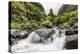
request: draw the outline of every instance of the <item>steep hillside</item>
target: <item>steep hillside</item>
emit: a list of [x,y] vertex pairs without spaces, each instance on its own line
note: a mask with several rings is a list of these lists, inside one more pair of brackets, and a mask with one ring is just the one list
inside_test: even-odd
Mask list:
[[31,28],[36,27],[39,25],[37,24],[38,22],[36,24],[36,21],[39,21],[45,17],[45,14],[44,9],[40,3],[26,2],[20,2],[22,1],[18,2],[16,1],[11,1],[10,4],[11,9],[10,7],[11,11],[11,28],[22,29],[26,29],[26,28],[30,29]]
[[67,4],[63,4],[63,5],[60,9],[58,13],[58,15],[60,15],[66,12],[69,12],[74,11],[78,9],[78,6],[77,5],[73,5],[69,4],[71,5]]

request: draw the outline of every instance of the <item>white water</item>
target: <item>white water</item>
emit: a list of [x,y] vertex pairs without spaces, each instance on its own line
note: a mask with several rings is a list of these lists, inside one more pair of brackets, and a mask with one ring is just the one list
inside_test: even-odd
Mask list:
[[[11,52],[27,52],[38,51],[42,51],[55,50],[60,50],[64,49],[65,39],[66,38],[64,34],[64,30],[63,33],[62,32],[61,37],[59,37],[60,35],[59,34],[59,30],[58,30],[55,28],[54,28],[56,32],[56,33],[51,36],[55,39],[51,42],[53,43],[45,44],[41,43],[35,44],[31,43],[32,37],[36,37],[36,40],[39,40],[41,38],[38,38],[38,34],[37,34],[33,31],[29,36],[29,37],[23,40],[19,41],[19,43],[15,45],[13,45],[11,50],[13,51]],[[49,37],[49,39],[50,39],[50,38]]]

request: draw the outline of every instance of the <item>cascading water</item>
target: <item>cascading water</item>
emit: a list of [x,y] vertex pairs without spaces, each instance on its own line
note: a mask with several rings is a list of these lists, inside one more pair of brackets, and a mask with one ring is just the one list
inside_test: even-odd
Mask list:
[[[55,50],[60,50],[64,49],[65,39],[66,35],[65,37],[65,32],[63,31],[61,31],[61,36],[60,34],[60,30],[56,28],[54,28],[52,29],[56,32],[54,33],[47,39],[45,40],[43,37],[44,41],[48,42],[50,42],[46,44],[45,42],[44,44],[42,40],[42,43],[39,43],[39,40],[42,38],[34,31],[28,36],[29,37],[25,39],[18,42],[19,43],[12,46],[12,51],[15,52],[27,52],[38,51],[42,51]],[[32,43],[32,41],[38,42],[36,43]],[[51,39],[52,37],[53,39],[53,40]],[[52,42],[50,41],[52,40]],[[33,38],[34,38],[34,39],[33,40]]]

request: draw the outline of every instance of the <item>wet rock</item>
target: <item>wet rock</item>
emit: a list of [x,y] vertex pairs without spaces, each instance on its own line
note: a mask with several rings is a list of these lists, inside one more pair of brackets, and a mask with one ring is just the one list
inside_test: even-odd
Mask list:
[[67,49],[78,49],[78,38],[77,40],[73,40],[69,41],[66,42],[65,47]]
[[70,35],[66,37],[65,42],[66,40],[65,47],[67,49],[77,49],[78,47],[78,35]]
[[78,35],[74,34],[76,35],[70,35],[66,37],[66,41],[78,40],[76,39],[78,39]]
[[65,34],[68,35],[78,34],[78,29],[73,29],[71,30],[69,29],[65,31]]
[[49,39],[47,38],[51,37],[52,34],[55,34],[56,31],[53,29],[37,29],[39,30],[35,30],[35,31],[37,34],[45,39]]
[[10,32],[12,38],[26,38],[28,36],[28,32],[24,30],[23,30],[11,29]]
[[24,30],[12,29],[10,30],[9,31],[9,45],[11,45],[11,46],[15,44],[17,44],[17,43],[19,40],[27,38],[29,34],[28,31]]

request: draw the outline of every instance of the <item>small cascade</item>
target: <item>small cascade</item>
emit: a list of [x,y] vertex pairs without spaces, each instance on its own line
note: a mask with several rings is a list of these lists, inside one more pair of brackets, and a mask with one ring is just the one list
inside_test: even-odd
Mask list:
[[[15,52],[28,52],[37,51],[41,51],[54,50],[60,50],[64,49],[65,39],[66,38],[65,33],[64,31],[61,31],[61,36],[60,34],[60,30],[56,29],[58,28],[54,28],[52,29],[56,32],[52,34],[49,38],[45,39],[43,38],[42,42],[41,43],[39,42],[41,39],[41,37],[34,31],[28,36],[29,37],[25,39],[18,42],[18,44],[12,46],[12,51]],[[51,39],[52,38],[54,39]],[[45,43],[44,44],[44,42],[45,42]],[[46,45],[46,43],[47,43],[47,44]]]

